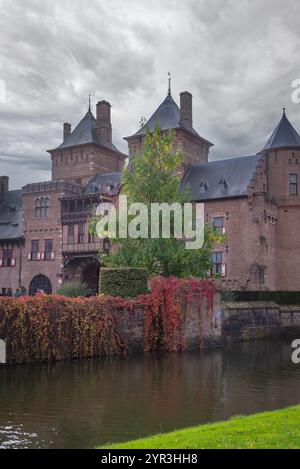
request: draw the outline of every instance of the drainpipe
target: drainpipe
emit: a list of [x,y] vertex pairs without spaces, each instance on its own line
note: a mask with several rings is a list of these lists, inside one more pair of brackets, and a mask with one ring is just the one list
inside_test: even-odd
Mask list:
[[19,271],[18,286],[21,287],[22,275],[22,260],[23,244],[23,238],[20,243],[19,256]]

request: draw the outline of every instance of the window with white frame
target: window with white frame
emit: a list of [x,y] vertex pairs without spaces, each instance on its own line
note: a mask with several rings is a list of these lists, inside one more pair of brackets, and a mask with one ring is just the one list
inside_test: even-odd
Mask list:
[[213,218],[213,228],[219,232],[220,234],[224,234],[225,233],[224,218],[225,217],[218,216]]
[[13,267],[16,265],[16,261],[14,257],[13,259],[13,249],[10,249],[6,248],[8,249],[3,249],[2,256],[2,257],[0,260],[0,266],[3,267]]
[[225,276],[226,274],[226,266],[223,261],[223,252],[213,252],[212,255],[212,274],[215,275],[219,274],[217,275]]

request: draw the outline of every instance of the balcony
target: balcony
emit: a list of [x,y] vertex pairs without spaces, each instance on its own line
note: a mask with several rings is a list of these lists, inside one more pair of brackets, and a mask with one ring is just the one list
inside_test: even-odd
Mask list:
[[88,209],[83,211],[69,212],[62,212],[61,215],[61,220],[62,224],[67,224],[70,222],[86,221],[91,215],[92,209],[90,208]]
[[80,243],[65,243],[62,245],[62,249],[63,253],[94,253],[107,248],[105,245],[105,241],[101,239],[99,239],[92,242]]

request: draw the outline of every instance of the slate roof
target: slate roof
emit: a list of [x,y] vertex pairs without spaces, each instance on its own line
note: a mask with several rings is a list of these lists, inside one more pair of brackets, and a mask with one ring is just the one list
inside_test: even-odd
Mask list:
[[[143,127],[142,127],[134,134],[131,137],[141,136],[145,134],[147,130],[152,132],[157,124],[159,124],[161,129],[164,130],[183,128],[191,132],[195,135],[199,137],[201,136],[193,129],[187,129],[180,125],[180,109],[172,97],[171,93],[168,94],[164,101],[160,105]],[[201,137],[202,139],[206,141],[212,146],[214,145]],[[129,136],[124,139],[130,138]]]
[[[71,133],[65,140],[57,149],[63,149],[74,146],[92,143],[99,145],[102,145],[97,130],[96,132],[97,121],[90,109],[88,111],[79,123]],[[115,151],[119,151],[112,142],[109,148]]]
[[285,109],[283,109],[283,114],[281,119],[273,132],[267,142],[262,151],[270,149],[289,147],[300,147],[300,137],[299,135],[286,116]]
[[1,195],[0,198],[0,240],[10,240],[17,239],[22,237],[22,190],[13,190]]
[[260,155],[253,155],[251,156],[241,157],[221,160],[209,162],[205,164],[196,164],[189,166],[182,180],[182,188],[188,188],[191,192],[193,201],[199,201],[237,197],[247,195],[247,188],[255,172]]
[[88,184],[85,190],[85,195],[95,194],[99,194],[115,196],[118,195],[120,187],[121,173],[118,172],[114,173],[98,174],[91,179]]

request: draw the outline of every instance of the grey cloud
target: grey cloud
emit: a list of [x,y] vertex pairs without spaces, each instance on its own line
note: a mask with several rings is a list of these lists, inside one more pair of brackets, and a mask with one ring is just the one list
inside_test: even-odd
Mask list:
[[194,125],[201,135],[215,143],[211,153],[211,158],[218,158],[251,154],[260,150],[280,118],[282,106],[286,106],[289,119],[300,130],[299,107],[291,102],[291,81],[300,76],[298,58],[300,46],[299,27],[300,5],[296,0],[287,0],[283,3],[278,0],[213,0],[209,2],[202,0],[151,0],[147,2],[114,0],[107,1],[91,0],[87,3],[82,0],[43,0],[0,0],[0,78],[6,81],[7,95],[6,104],[0,103],[0,174],[7,173],[11,176],[13,187],[19,187],[26,182],[50,179],[50,157],[45,151],[62,143],[62,122],[67,121],[75,126],[87,110],[88,93],[92,93],[92,103],[104,98],[112,102],[113,134],[115,144],[125,152],[127,148],[122,138],[137,130],[141,116],[149,117],[165,96],[167,89],[167,72],[172,72],[172,94],[178,103],[179,92],[186,89],[192,92],[194,99]]

